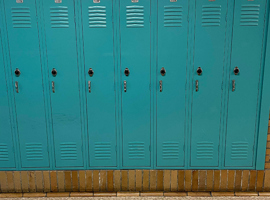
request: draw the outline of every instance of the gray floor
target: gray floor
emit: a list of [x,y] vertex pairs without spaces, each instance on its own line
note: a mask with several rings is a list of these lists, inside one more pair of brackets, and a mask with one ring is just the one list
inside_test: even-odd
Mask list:
[[[166,200],[190,200],[214,200],[214,199],[221,200],[231,199],[234,200],[246,200],[252,199],[265,200],[270,200],[270,197],[109,197],[111,198],[106,197],[100,198],[102,197],[91,197],[83,198],[85,197],[75,198],[70,198],[72,197],[64,198],[49,198],[45,197],[45,198],[31,198],[31,200],[43,200],[46,198],[46,200],[73,200],[77,199],[82,200]],[[1,200],[18,200],[19,198],[1,198]],[[25,200],[29,200],[29,198],[20,198],[21,199]]]

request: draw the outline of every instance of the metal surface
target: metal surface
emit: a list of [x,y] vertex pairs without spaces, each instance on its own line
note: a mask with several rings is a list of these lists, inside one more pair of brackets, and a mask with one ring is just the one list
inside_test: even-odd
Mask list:
[[16,92],[13,97],[15,102],[14,108],[16,109],[16,130],[19,146],[18,145],[19,152],[17,152],[21,160],[20,166],[23,170],[30,167],[33,169],[50,167],[47,128],[45,112],[46,110],[44,102],[45,96],[43,92],[44,90],[40,56],[40,49],[36,13],[36,0],[28,0],[21,4],[17,4],[16,1],[6,0],[1,0],[4,4],[5,12],[1,12],[1,14],[5,14],[7,32],[9,37],[5,40],[9,47],[9,60],[11,72],[14,72],[18,67],[24,74],[19,77],[12,73],[13,85],[17,82],[19,94]]
[[[269,115],[269,69],[268,53],[265,57],[266,11],[269,7],[270,2],[265,0],[235,0],[153,1],[149,0],[131,1],[120,0],[112,1],[86,0],[74,1],[32,0],[20,1],[0,0],[0,138],[0,170],[33,170],[135,169],[264,169],[266,131]],[[264,69],[264,58],[268,61]]]

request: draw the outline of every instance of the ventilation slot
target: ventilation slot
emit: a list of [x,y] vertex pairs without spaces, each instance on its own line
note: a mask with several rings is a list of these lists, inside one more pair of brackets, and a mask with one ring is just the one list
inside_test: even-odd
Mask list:
[[0,143],[0,161],[9,161],[8,150],[8,148],[6,144],[2,143]]
[[241,12],[240,26],[258,26],[259,24],[259,23],[260,5],[242,5]]
[[246,160],[248,157],[248,143],[246,142],[233,142],[231,148],[232,146],[231,153],[231,159],[234,160]]
[[104,6],[92,6],[88,8],[89,18],[89,27],[92,28],[106,28],[106,7]]
[[177,142],[164,142],[162,148],[162,158],[165,159],[178,159],[179,157],[179,143]]
[[203,5],[202,8],[202,26],[205,27],[211,27],[220,26],[221,20],[221,5]]
[[42,144],[38,143],[27,143],[26,146],[26,156],[27,160],[31,161],[36,160],[43,160],[43,149]]
[[213,143],[211,142],[198,142],[197,145],[197,151],[196,153],[197,159],[213,159]]
[[144,7],[142,6],[127,6],[126,9],[126,26],[129,28],[140,28],[144,27]]
[[62,160],[77,160],[77,147],[76,143],[62,143],[61,145],[60,143],[61,159]]
[[11,9],[12,18],[13,28],[31,28],[31,20],[30,11],[28,7],[16,7]]
[[110,160],[111,158],[111,153],[112,149],[111,148],[111,144],[109,143],[96,142],[95,145],[95,159],[98,160]]
[[182,25],[182,15],[183,9],[182,11],[182,6],[164,6],[164,27],[181,27]]
[[63,6],[60,6],[56,7],[51,7],[50,9],[51,25],[52,28],[69,28],[69,20],[68,11],[68,7]]
[[129,159],[144,159],[145,157],[144,143],[142,142],[130,142],[129,145]]

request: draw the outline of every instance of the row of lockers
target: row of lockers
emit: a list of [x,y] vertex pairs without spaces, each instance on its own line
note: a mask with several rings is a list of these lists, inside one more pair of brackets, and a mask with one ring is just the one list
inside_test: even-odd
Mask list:
[[63,168],[67,169],[88,168],[244,168],[255,169],[257,139],[260,102],[261,79],[264,65],[263,55],[268,15],[267,0],[217,0],[213,1],[203,0],[190,1],[170,0],[122,0],[118,1],[104,0],[39,0],[0,0],[1,27],[0,70],[0,169],[34,169]]

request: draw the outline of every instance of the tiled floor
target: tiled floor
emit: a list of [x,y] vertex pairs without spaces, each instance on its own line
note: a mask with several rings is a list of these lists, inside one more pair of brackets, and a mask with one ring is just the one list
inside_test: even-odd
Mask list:
[[[82,197],[78,198],[79,197],[68,197],[66,198],[46,198],[46,200],[76,200],[74,199],[83,200],[228,200],[226,199],[233,200],[249,200],[253,199],[264,200],[270,200],[270,197],[84,197],[86,198]],[[1,200],[18,200],[18,198],[1,198]],[[44,198],[31,198],[31,200],[44,200]],[[28,198],[20,198],[23,199],[30,199]]]

